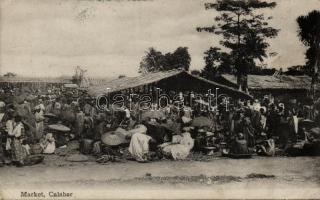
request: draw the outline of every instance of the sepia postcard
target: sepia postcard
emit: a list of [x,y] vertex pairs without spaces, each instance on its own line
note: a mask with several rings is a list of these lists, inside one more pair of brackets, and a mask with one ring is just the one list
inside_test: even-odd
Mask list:
[[0,0],[0,200],[35,200],[112,199],[320,199],[320,0],[82,0]]

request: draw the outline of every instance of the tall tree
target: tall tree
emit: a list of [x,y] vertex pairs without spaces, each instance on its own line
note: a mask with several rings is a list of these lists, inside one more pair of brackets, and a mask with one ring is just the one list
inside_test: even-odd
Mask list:
[[172,66],[172,68],[178,68],[185,69],[187,71],[189,70],[190,62],[191,62],[191,58],[187,47],[178,47],[173,53],[171,57],[172,57],[171,60],[173,61]]
[[139,71],[141,73],[146,73],[160,71],[165,71],[175,69],[183,69],[188,71],[190,66],[191,58],[187,47],[179,47],[172,53],[170,52],[163,55],[160,51],[155,50],[154,48],[150,48],[146,53],[146,55],[142,58],[144,59],[140,62]]
[[139,73],[145,73],[158,71],[162,71],[164,68],[164,58],[163,54],[159,51],[158,51],[154,48],[152,47],[147,50],[145,55],[140,63],[139,69]]
[[215,47],[211,47],[203,54],[205,54],[204,58],[205,62],[205,66],[201,71],[201,76],[207,79],[212,80],[217,72],[220,65],[222,55],[221,57],[221,55],[220,48]]
[[209,27],[198,27],[197,31],[201,32],[203,31],[219,35],[223,38],[220,42],[221,45],[227,49],[225,53],[229,55],[228,60],[229,58],[230,63],[234,69],[239,87],[245,90],[247,87],[247,75],[250,70],[251,69],[256,67],[256,60],[262,60],[267,57],[266,50],[269,45],[266,41],[267,38],[272,38],[277,36],[278,30],[273,28],[268,25],[268,21],[272,17],[265,18],[263,14],[258,14],[257,9],[275,8],[276,4],[275,2],[269,2],[258,0],[218,0],[214,3],[205,3],[205,9],[213,9],[221,13],[215,19],[216,24]]
[[319,73],[320,57],[320,11],[318,11],[314,10],[307,15],[305,16],[299,16],[297,19],[298,27],[299,25],[298,35],[303,44],[309,47],[307,51],[306,50],[306,55],[307,61],[306,66],[311,74],[312,76],[311,89],[312,93],[312,97],[314,100],[315,90],[315,85],[316,85]]
[[218,73],[231,73],[232,71],[232,69],[230,63],[231,63],[230,60],[231,59],[233,58],[230,58],[229,54],[225,53],[226,52],[221,52],[221,49],[216,47],[211,47],[203,54],[205,54],[204,58],[205,62],[205,66],[201,71],[201,76],[205,78],[210,80],[214,80],[214,76]]

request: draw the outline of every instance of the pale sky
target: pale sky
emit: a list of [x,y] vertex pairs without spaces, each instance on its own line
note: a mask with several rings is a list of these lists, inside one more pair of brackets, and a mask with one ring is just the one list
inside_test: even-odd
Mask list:
[[[0,57],[1,75],[9,71],[22,76],[51,76],[72,75],[77,64],[88,71],[88,76],[117,76],[121,74],[132,76],[137,75],[138,67],[145,51],[151,46],[163,52],[173,51],[180,46],[187,46],[191,55],[191,69],[200,69],[204,66],[203,53],[211,46],[217,46],[219,38],[209,33],[197,33],[196,27],[214,24],[213,18],[217,13],[213,10],[204,10],[204,3],[210,0],[153,0],[147,1],[103,0],[0,0],[1,9],[0,28]],[[305,15],[312,10],[320,8],[320,0],[278,0],[276,9],[263,11],[268,15],[274,16],[271,25],[281,30],[277,38],[270,41],[270,52],[276,51],[279,56],[265,60],[269,67],[285,67],[294,65],[305,64],[304,54],[305,48],[298,39],[296,19],[299,15]]]

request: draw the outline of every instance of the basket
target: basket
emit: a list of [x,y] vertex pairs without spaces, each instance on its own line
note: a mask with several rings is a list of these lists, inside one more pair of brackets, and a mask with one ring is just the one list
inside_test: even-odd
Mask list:
[[90,139],[85,139],[81,141],[80,146],[80,151],[81,153],[86,155],[91,153],[93,149],[93,143],[94,141]]
[[41,154],[43,151],[42,146],[41,148],[40,144],[33,144],[35,145],[31,145],[30,148],[30,153],[34,155],[35,154]]

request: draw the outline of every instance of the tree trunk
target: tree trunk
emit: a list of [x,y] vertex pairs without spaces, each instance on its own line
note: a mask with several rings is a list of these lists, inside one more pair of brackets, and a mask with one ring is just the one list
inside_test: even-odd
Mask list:
[[241,91],[245,91],[244,92],[248,93],[248,88],[247,81],[248,77],[247,79],[247,74],[246,74],[241,73],[237,74],[237,84],[239,88],[237,88]]
[[318,64],[319,66],[320,52],[320,43],[319,39],[316,39],[315,44],[316,49],[315,47],[316,54],[314,68],[312,76],[311,85],[311,97],[313,101],[315,101],[316,87],[318,76],[319,67]]

